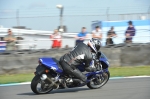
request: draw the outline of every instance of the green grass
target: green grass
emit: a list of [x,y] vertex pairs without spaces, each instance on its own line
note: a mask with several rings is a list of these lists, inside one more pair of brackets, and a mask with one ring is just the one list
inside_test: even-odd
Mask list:
[[4,75],[0,75],[0,84],[12,83],[16,83],[23,82],[31,81],[34,76],[33,72],[31,75],[31,73],[29,74],[18,74]]
[[[146,75],[150,75],[150,66],[141,66],[135,67],[129,66],[131,67],[127,66],[129,67],[110,67],[109,69],[111,76],[111,77],[122,76],[137,76]],[[0,84],[11,83],[15,83],[22,82],[31,81],[34,76],[33,72],[31,75],[31,73],[29,74],[21,74],[5,75],[0,75]]]
[[135,67],[131,66],[127,66],[125,67],[113,67],[109,68],[110,74],[111,77],[120,76],[120,77],[127,76],[139,76],[146,75],[150,75],[150,66],[137,66]]

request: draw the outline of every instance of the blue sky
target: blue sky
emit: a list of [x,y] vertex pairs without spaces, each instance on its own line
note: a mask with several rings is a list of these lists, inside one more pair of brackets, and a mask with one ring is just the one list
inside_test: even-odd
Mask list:
[[[91,31],[91,22],[95,20],[106,20],[106,13],[113,14],[135,13],[147,13],[150,9],[150,0],[0,0],[0,25],[2,25],[9,28],[17,25],[16,17],[16,13],[17,9],[19,10],[19,14],[20,18],[19,17],[20,24],[21,26],[25,26],[28,28],[40,30],[52,30],[56,28],[59,24],[59,11],[56,7],[57,4],[62,4],[64,7],[64,13],[63,24],[67,26],[68,33],[69,32],[79,32],[83,26],[87,27],[87,31]],[[113,20],[117,21],[117,18]]]

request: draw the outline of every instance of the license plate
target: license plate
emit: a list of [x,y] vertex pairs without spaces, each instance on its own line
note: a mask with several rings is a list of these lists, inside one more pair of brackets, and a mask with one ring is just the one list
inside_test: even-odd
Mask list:
[[43,66],[37,66],[36,71],[36,73],[40,75],[45,71],[45,67]]

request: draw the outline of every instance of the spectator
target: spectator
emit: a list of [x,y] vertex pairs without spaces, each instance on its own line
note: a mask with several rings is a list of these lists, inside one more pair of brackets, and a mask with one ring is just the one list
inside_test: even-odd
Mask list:
[[15,50],[16,48],[15,44],[16,38],[13,34],[11,30],[12,29],[8,29],[8,35],[6,35],[4,39],[7,43],[6,46],[6,50]]
[[87,32],[85,27],[82,27],[82,29],[80,33],[79,32],[77,36],[75,36],[76,40],[76,45],[79,43],[84,41],[87,37]]
[[95,30],[92,31],[92,38],[95,38],[102,39],[102,31],[98,25],[97,27],[96,25]]
[[58,32],[57,28],[56,30],[55,28],[54,33],[50,36],[50,40],[51,38],[53,42],[52,47],[53,48],[61,48],[62,43],[61,36]]
[[114,29],[113,25],[110,30],[109,30],[107,34],[106,45],[110,44],[114,44],[113,39],[112,41],[112,37],[116,37],[116,34],[114,30]]
[[130,21],[128,22],[129,26],[126,31],[125,33],[126,39],[125,38],[125,43],[132,43],[132,39],[134,35],[135,37],[135,31],[136,31],[133,25],[132,26],[132,21]]

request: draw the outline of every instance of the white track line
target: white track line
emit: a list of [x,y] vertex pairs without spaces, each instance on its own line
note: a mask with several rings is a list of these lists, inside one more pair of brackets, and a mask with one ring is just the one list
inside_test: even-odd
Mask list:
[[[150,76],[145,76],[147,75],[143,76],[136,76],[122,77],[110,77],[110,80],[120,79],[131,78],[145,78],[150,77]],[[2,86],[9,86],[22,85],[31,84],[31,82],[24,82],[20,83],[16,83],[4,84],[0,84],[0,88]]]
[[150,76],[144,75],[146,76],[135,76],[123,77],[110,77],[110,79],[119,79],[132,78],[143,78],[150,77]]

